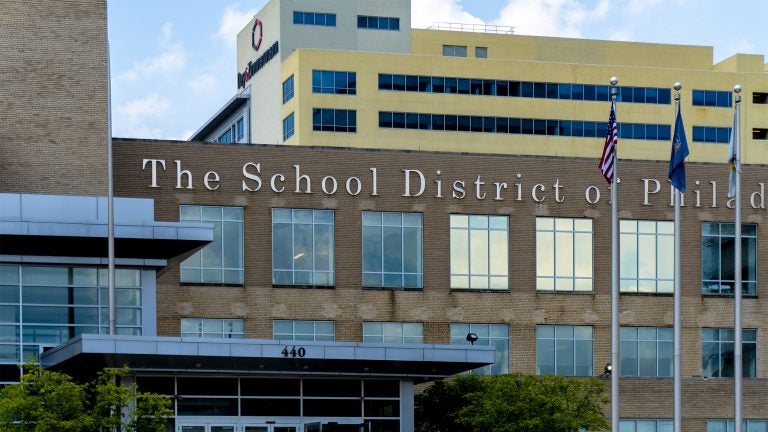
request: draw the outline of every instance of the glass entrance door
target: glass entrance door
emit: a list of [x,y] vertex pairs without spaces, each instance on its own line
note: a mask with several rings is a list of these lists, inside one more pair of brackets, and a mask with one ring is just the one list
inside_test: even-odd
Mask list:
[[199,425],[180,425],[179,430],[182,432],[235,432],[235,426],[233,425],[202,424],[204,425],[197,424]]
[[270,424],[266,425],[246,425],[244,428],[244,432],[299,432],[299,427],[295,425],[283,425]]

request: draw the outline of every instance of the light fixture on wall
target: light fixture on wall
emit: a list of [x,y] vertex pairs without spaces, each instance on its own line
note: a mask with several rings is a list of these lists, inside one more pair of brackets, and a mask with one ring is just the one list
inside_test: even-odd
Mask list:
[[475,333],[471,332],[466,335],[466,340],[472,345],[479,339],[478,335]]
[[604,370],[602,374],[599,376],[602,378],[606,378],[611,376],[612,372],[612,364],[609,362],[604,366]]

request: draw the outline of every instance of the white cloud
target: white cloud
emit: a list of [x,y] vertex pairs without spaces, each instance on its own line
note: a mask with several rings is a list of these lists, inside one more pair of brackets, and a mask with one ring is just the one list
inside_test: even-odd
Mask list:
[[154,93],[142,98],[129,101],[117,107],[117,112],[128,117],[130,119],[140,119],[149,116],[154,116],[162,114],[171,106],[170,100]]
[[166,138],[171,140],[186,141],[196,132],[196,130],[190,129],[182,131],[178,134],[172,135]]
[[502,10],[498,20],[498,24],[513,25],[516,34],[573,37],[581,37],[583,26],[602,19],[609,13],[611,4],[609,0],[597,0],[591,7],[578,0],[511,0]]
[[241,10],[237,4],[234,4],[225,8],[224,13],[220,21],[219,28],[215,36],[224,40],[229,46],[234,47],[236,46],[236,40],[238,32],[251,20],[260,8],[252,8],[244,10]]
[[188,80],[186,84],[193,89],[199,91],[208,90],[214,88],[219,83],[218,79],[215,75],[208,73],[204,73]]
[[160,44],[164,46],[169,44],[171,37],[173,33],[173,24],[169,22],[165,22],[161,28]]
[[140,79],[149,80],[160,75],[170,75],[184,68],[186,64],[187,55],[182,43],[172,44],[171,39],[173,36],[173,24],[166,21],[161,28],[158,42],[163,51],[156,56],[148,57],[142,60],[134,62],[132,68],[119,75],[118,79],[122,81],[136,81]]
[[164,139],[162,135],[162,130],[159,128],[155,128],[143,125],[138,125],[130,126],[126,125],[125,127],[121,128],[113,133],[114,137],[129,138],[154,139]]
[[751,54],[759,53],[759,48],[750,40],[744,37],[737,38],[739,39],[730,40],[721,47],[715,47],[714,52],[715,61],[718,62],[738,53]]
[[116,107],[115,112],[115,117],[119,121],[115,123],[116,129],[113,134],[116,136],[146,138],[162,138],[162,132],[160,128],[148,124],[156,121],[167,113],[172,104],[171,100],[153,93],[145,97],[128,101]]
[[146,80],[156,77],[158,75],[168,75],[181,70],[186,66],[186,52],[180,44],[176,44],[169,47],[158,55],[153,57],[149,57],[134,63],[133,67],[119,76],[119,80],[134,81],[140,78]]
[[482,24],[483,21],[464,10],[459,0],[412,0],[412,27],[417,28],[426,28],[437,22],[459,23],[470,24]]
[[614,41],[637,41],[637,38],[633,29],[631,29],[624,27],[626,28],[621,28],[608,34],[607,39]]

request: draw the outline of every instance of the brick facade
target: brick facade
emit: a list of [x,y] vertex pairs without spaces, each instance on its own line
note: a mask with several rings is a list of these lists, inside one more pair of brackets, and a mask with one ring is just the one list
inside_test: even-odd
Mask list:
[[0,0],[0,82],[3,88],[0,103],[0,190],[4,192],[22,192],[79,195],[107,195],[107,148],[108,131],[107,112],[106,7],[105,0],[50,0],[32,1]]
[[[610,359],[610,210],[608,189],[592,159],[471,155],[262,146],[232,146],[211,144],[120,140],[116,142],[116,195],[154,198],[157,220],[177,220],[180,204],[243,206],[245,215],[245,283],[243,287],[181,286],[177,267],[158,279],[158,333],[177,336],[181,316],[243,317],[247,337],[271,338],[272,319],[335,320],[338,341],[361,341],[363,321],[423,321],[425,343],[449,343],[449,323],[508,323],[510,332],[510,371],[536,373],[536,324],[594,325],[594,371],[597,376]],[[726,208],[727,166],[714,164],[688,164],[689,189],[682,212],[683,334],[684,413],[687,431],[705,431],[707,418],[733,418],[732,379],[701,379],[701,327],[733,327],[733,301],[726,297],[701,297],[701,222],[733,220],[733,210]],[[271,286],[271,207],[333,209],[336,284],[333,289],[281,288]],[[362,210],[423,212],[424,286],[423,290],[365,289],[361,287],[361,214]],[[449,217],[449,213],[509,215],[509,291],[458,291],[449,289]],[[535,216],[587,217],[594,220],[594,293],[545,293],[536,291]],[[668,162],[621,161],[620,219],[672,220],[673,214],[666,182]],[[672,418],[672,379],[659,378],[622,380],[622,417]],[[624,295],[620,300],[621,325],[672,327],[672,295]],[[743,177],[744,222],[758,223],[758,257],[766,255],[764,208],[750,208],[750,196],[767,180],[759,166],[746,166]],[[758,378],[768,375],[768,346],[762,329],[767,327],[765,298],[744,298],[744,328],[758,328]],[[768,384],[764,378],[745,380],[744,418],[765,418]],[[426,177],[426,192],[420,197],[404,197],[404,169],[419,169]],[[262,187],[256,192],[242,191],[244,163],[260,163]],[[312,194],[295,193],[295,165],[312,180]],[[166,170],[157,172],[157,187],[152,189],[150,163],[142,170],[142,159],[165,159]],[[192,174],[193,189],[177,188],[176,160]],[[644,205],[644,178],[656,179],[665,186]],[[352,197],[342,188],[350,175],[360,178],[363,186],[360,195]],[[340,190],[331,196],[319,189],[324,176],[336,177]],[[270,190],[270,177],[278,172],[286,176],[284,193]],[[466,181],[466,198],[451,198],[451,184],[456,180]],[[221,180],[208,184],[214,191],[205,188],[202,177],[214,170]],[[508,182],[501,201],[495,200],[495,182]],[[538,184],[543,185],[542,202],[534,202],[530,191]],[[377,196],[372,196],[370,167],[377,169]],[[595,188],[601,190],[599,203],[587,203],[585,193],[589,186],[593,202]],[[474,182],[480,175],[485,199],[477,199]],[[442,179],[442,198],[436,198],[436,178]],[[765,279],[766,266],[758,264],[758,282]],[[517,200],[516,182],[522,184],[521,201]],[[713,208],[712,180],[718,184]],[[415,176],[411,181],[411,194],[415,193]]]

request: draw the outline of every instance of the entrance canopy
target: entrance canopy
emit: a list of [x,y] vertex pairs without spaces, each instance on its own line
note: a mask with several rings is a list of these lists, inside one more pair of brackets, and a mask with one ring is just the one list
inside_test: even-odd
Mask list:
[[133,371],[173,373],[287,374],[302,375],[367,376],[410,377],[416,382],[430,381],[494,363],[494,347],[485,346],[420,344],[381,344],[342,342],[320,342],[241,339],[211,339],[164,337],[116,336],[84,334],[52,349],[42,355],[40,362],[44,367],[63,371],[78,376],[92,373],[104,367],[122,367],[126,365]]
[[[103,197],[0,193],[0,255],[33,256],[102,257],[107,253],[108,220],[107,215],[107,199]],[[146,260],[148,264],[157,259],[158,268],[173,264],[213,241],[213,225],[183,222],[160,222],[154,220],[154,202],[150,199],[126,198],[115,198],[115,252],[117,258],[137,258]]]

